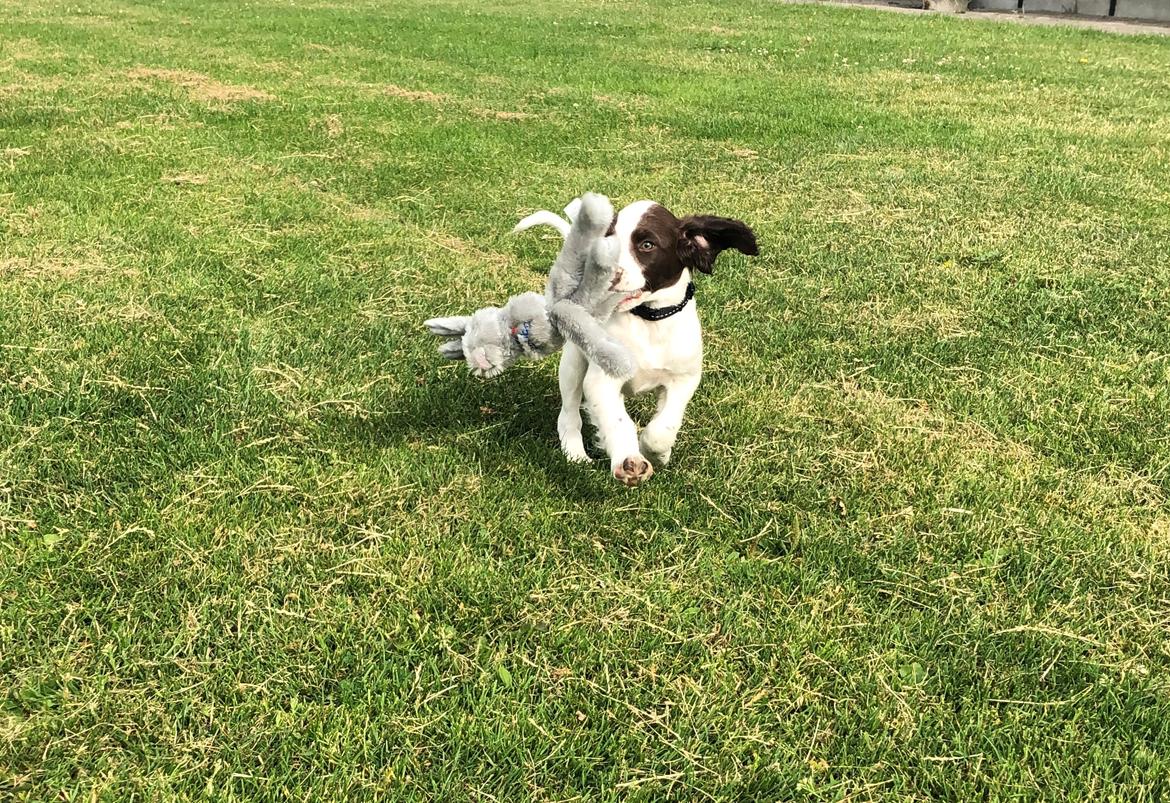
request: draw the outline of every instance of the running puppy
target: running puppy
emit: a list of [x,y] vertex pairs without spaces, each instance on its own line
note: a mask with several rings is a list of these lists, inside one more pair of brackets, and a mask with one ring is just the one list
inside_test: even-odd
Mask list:
[[[641,287],[623,298],[605,326],[608,334],[625,345],[636,363],[635,375],[627,380],[615,379],[593,363],[572,343],[566,343],[558,372],[562,405],[557,424],[562,449],[570,461],[588,461],[582,437],[582,404],[598,429],[599,443],[608,455],[613,476],[627,486],[636,486],[653,475],[652,462],[660,466],[667,464],[688,404],[699,384],[702,372],[702,334],[694,298],[693,271],[710,274],[720,252],[731,247],[749,256],[759,254],[754,232],[742,221],[716,216],[693,216],[680,219],[658,203],[646,200],[627,205],[615,217],[610,234],[617,238],[619,249],[618,268],[625,286]],[[640,433],[624,407],[624,396],[650,391],[657,392],[657,410]]]

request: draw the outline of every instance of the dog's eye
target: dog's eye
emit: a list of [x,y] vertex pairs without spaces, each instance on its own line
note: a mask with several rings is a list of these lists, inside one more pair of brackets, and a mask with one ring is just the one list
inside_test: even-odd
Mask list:
[[655,244],[649,240],[645,240],[639,243],[638,248],[640,251],[647,252],[652,250],[655,248]]

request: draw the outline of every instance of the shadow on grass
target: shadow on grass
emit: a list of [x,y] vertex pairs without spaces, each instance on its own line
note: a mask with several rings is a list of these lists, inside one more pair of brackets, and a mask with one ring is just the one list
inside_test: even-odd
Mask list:
[[[392,449],[398,447],[433,447],[456,451],[463,463],[476,466],[484,473],[513,477],[530,483],[535,475],[542,474],[568,498],[584,501],[607,498],[607,486],[612,481],[600,460],[589,464],[570,464],[560,451],[556,427],[560,401],[555,379],[540,371],[513,369],[501,378],[485,381],[475,380],[459,369],[445,369],[418,379],[417,384],[393,391],[377,400],[377,409],[361,416],[342,409],[333,410],[318,421],[333,443],[358,449]],[[596,447],[591,452],[600,459],[603,455]]]

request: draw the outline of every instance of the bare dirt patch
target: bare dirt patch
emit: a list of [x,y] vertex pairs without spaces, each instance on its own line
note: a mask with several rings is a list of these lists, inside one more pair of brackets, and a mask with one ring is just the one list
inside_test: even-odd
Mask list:
[[51,93],[65,86],[65,82],[61,77],[53,76],[40,76],[29,73],[17,73],[6,76],[6,78],[17,78],[14,82],[0,84],[0,100],[21,95],[29,95],[38,93],[45,94]]
[[713,25],[708,27],[698,26],[687,26],[684,30],[695,33],[710,33],[718,35],[738,35],[740,31],[730,29],[717,25]]
[[340,137],[344,132],[345,128],[342,120],[340,116],[336,114],[331,114],[321,118],[317,119],[312,122],[314,127],[324,131],[327,137],[331,140]]
[[24,37],[8,40],[4,48],[5,61],[9,63],[32,60],[55,59],[60,59],[64,57],[64,52],[48,46],[35,39]]
[[185,88],[192,100],[207,103],[230,103],[275,100],[274,96],[264,91],[247,86],[222,83],[206,75],[194,71],[159,68],[136,67],[128,72],[129,78],[154,80]]
[[504,254],[486,251],[463,238],[453,234],[431,231],[428,238],[433,243],[441,248],[450,252],[498,267],[505,267],[511,264],[511,260]]
[[194,174],[176,174],[178,175],[164,176],[161,178],[161,182],[177,185],[197,186],[206,184],[209,180],[206,176]]

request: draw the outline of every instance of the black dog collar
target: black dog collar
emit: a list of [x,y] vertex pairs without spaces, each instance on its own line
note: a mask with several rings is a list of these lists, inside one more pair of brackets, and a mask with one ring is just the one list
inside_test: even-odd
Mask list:
[[684,299],[680,302],[674,305],[666,307],[649,307],[644,304],[628,310],[633,314],[647,321],[659,321],[674,315],[682,310],[694,296],[695,290],[693,282],[688,282]]

